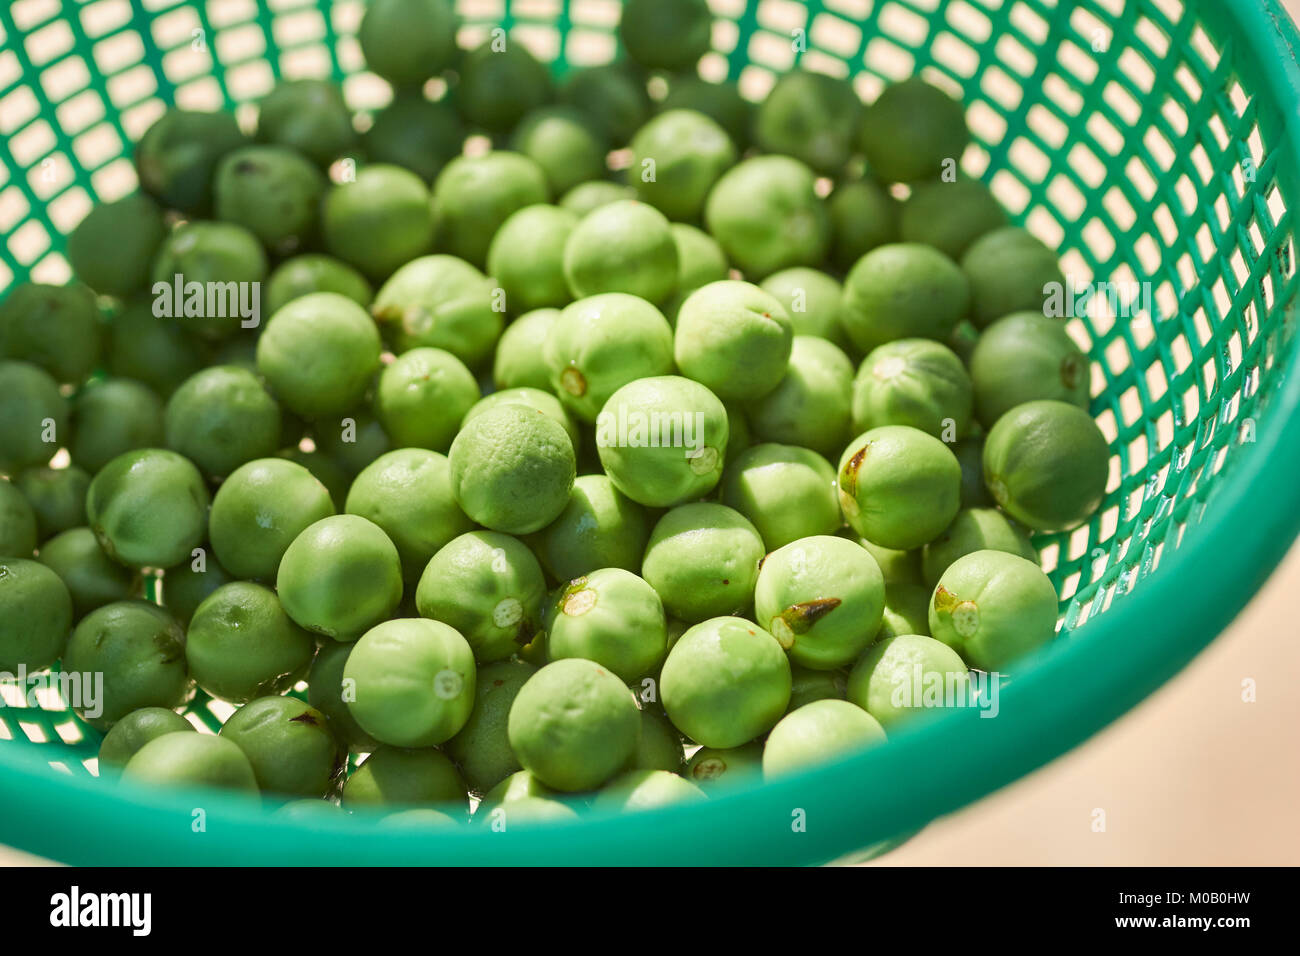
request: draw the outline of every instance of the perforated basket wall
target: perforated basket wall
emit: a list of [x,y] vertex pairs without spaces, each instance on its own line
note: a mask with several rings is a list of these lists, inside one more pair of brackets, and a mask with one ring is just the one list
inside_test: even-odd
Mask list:
[[[1062,639],[1022,671],[1006,691],[999,720],[978,722],[957,714],[900,734],[890,746],[787,781],[694,807],[491,838],[478,834],[384,836],[358,822],[270,825],[256,812],[212,798],[228,838],[195,846],[165,827],[184,800],[107,788],[88,778],[98,736],[83,730],[51,691],[32,709],[7,689],[0,736],[42,745],[0,744],[0,839],[77,860],[308,859],[328,836],[333,857],[371,861],[584,859],[803,860],[826,858],[919,825],[1060,753],[1126,709],[1179,668],[1231,618],[1272,568],[1300,523],[1295,474],[1300,445],[1292,301],[1296,288],[1291,207],[1297,202],[1295,30],[1273,0],[1189,3],[1174,0],[824,0],[713,0],[713,50],[699,64],[706,79],[737,78],[747,96],[760,99],[779,72],[801,67],[850,76],[868,101],[889,81],[918,72],[964,98],[974,138],[961,166],[989,183],[1015,218],[1058,249],[1069,280],[1100,292],[1068,328],[1092,356],[1092,411],[1113,448],[1108,499],[1087,527],[1036,542],[1062,598]],[[20,0],[0,9],[0,288],[24,279],[66,280],[63,238],[96,200],[117,198],[135,187],[129,147],[170,102],[196,108],[236,107],[243,121],[256,115],[252,103],[281,77],[332,76],[357,110],[375,110],[390,97],[386,83],[366,72],[355,36],[361,2],[106,0]],[[466,46],[500,25],[557,71],[615,58],[619,4],[608,0],[475,0],[459,3]],[[99,841],[67,829],[53,833],[47,819],[61,806],[101,832]],[[792,838],[788,813],[796,804],[821,824]],[[225,714],[201,699],[194,710],[209,727]]]

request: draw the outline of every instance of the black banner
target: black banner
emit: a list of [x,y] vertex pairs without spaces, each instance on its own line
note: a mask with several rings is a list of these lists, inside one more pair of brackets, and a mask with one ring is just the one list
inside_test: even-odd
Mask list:
[[[1199,937],[1229,943],[1259,928],[1282,933],[1290,918],[1282,914],[1296,875],[1282,869],[935,869],[876,866],[785,871],[775,883],[770,871],[731,871],[722,897],[716,875],[677,871],[667,885],[659,878],[610,879],[608,874],[570,871],[559,880],[539,879],[536,874],[507,875],[419,874],[394,869],[324,874],[287,869],[93,870],[42,868],[0,870],[10,940],[34,936],[94,935],[130,943],[138,939],[197,940],[217,929],[222,939],[261,938],[268,927],[285,926],[298,946],[313,935],[345,941],[364,921],[350,928],[334,918],[342,913],[373,914],[414,926],[443,910],[464,927],[476,917],[513,920],[537,907],[536,918],[567,919],[579,916],[574,904],[580,898],[582,917],[615,923],[636,908],[628,905],[635,898],[666,916],[663,906],[679,907],[684,921],[733,910],[728,933],[744,934],[744,913],[806,919],[816,910],[821,931],[833,933],[839,921],[848,934],[857,918],[888,925],[923,946],[929,934],[939,946],[973,920],[996,929],[999,939],[1041,940],[1044,928],[1068,939],[1101,936],[1159,941]],[[810,892],[828,894],[811,911],[798,904]]]

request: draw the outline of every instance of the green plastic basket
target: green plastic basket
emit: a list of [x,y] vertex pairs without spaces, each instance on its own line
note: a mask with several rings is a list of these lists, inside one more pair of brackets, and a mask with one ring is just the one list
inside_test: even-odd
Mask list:
[[[905,728],[890,744],[799,775],[689,806],[504,832],[385,830],[364,816],[291,822],[217,792],[164,792],[104,784],[91,775],[98,737],[48,694],[29,707],[7,691],[0,726],[0,841],[43,855],[81,864],[200,863],[783,863],[828,861],[909,832],[1053,759],[1123,713],[1182,667],[1228,623],[1275,567],[1300,526],[1300,389],[1293,307],[1296,279],[1292,208],[1300,202],[1296,118],[1300,111],[1299,35],[1275,0],[1006,0],[715,0],[714,50],[700,62],[702,76],[739,79],[747,95],[760,97],[776,74],[798,65],[851,76],[868,99],[887,81],[918,71],[964,96],[974,137],[962,166],[988,182],[1018,220],[1060,250],[1071,279],[1151,292],[1136,312],[1100,310],[1071,320],[1093,357],[1093,413],[1112,444],[1112,471],[1107,500],[1089,526],[1036,542],[1062,598],[1062,637],[1021,668],[1003,689],[996,720],[963,709]],[[170,102],[198,108],[251,103],[282,76],[331,76],[358,110],[374,109],[390,96],[386,84],[365,72],[356,37],[361,2],[109,0],[18,0],[0,8],[0,233],[0,288],[29,277],[58,283],[68,277],[63,238],[96,199],[113,199],[134,187],[128,146]],[[499,25],[562,72],[617,56],[618,4],[609,0],[482,0],[460,4],[465,44]],[[194,704],[210,727],[218,722],[208,701]]]

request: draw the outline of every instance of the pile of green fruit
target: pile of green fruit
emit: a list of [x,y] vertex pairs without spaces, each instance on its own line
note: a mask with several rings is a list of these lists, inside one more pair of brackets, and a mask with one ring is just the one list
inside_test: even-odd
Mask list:
[[[368,67],[395,87],[392,102],[372,116],[353,116],[338,89],[320,80],[284,80],[262,100],[255,130],[227,114],[168,109],[135,145],[140,192],[94,208],[67,240],[77,282],[13,287],[0,309],[0,568],[0,670],[61,668],[103,680],[99,700],[69,703],[103,739],[99,772],[156,784],[209,784],[260,794],[292,815],[386,806],[398,825],[452,825],[478,800],[476,818],[564,819],[581,806],[634,809],[702,797],[709,788],[785,773],[869,745],[970,685],[970,669],[1004,672],[1054,636],[1059,602],[1028,535],[1077,527],[1101,504],[1109,475],[1108,444],[1088,413],[1089,363],[1058,319],[1043,315],[1044,287],[1063,281],[1054,252],[1010,221],[984,184],[952,173],[969,139],[961,104],[919,78],[892,84],[868,106],[847,80],[800,70],[781,77],[760,105],[693,75],[712,22],[704,0],[630,0],[622,18],[627,60],[553,77],[520,43],[500,37],[461,51],[448,0],[373,0],[359,29]],[[237,708],[215,736],[180,716],[198,689]],[[915,679],[942,681],[949,697],[900,694]],[[425,96],[431,78],[447,80],[441,100]]]

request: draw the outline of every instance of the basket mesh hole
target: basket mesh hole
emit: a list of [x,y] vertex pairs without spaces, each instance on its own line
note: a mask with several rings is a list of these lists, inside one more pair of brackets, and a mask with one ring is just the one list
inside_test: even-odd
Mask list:
[[270,66],[262,60],[254,60],[237,66],[226,73],[227,87],[233,95],[249,99],[258,98],[270,91],[274,83],[274,77]]
[[74,187],[51,201],[48,208],[51,220],[58,230],[65,233],[73,228],[89,211],[93,204],[86,192],[80,187]]
[[1233,80],[1229,84],[1227,89],[1229,100],[1238,117],[1245,117],[1250,106],[1250,101],[1239,82]]
[[285,78],[293,79],[302,78],[318,78],[328,75],[331,65],[331,60],[328,52],[323,47],[299,47],[285,50],[280,53],[279,60],[281,72]]
[[39,199],[48,200],[55,195],[73,179],[73,170],[65,154],[61,152],[53,152],[41,158],[40,162],[28,171],[28,184]]
[[952,33],[945,31],[936,36],[931,48],[931,52],[936,61],[963,78],[968,78],[974,75],[979,65],[979,55],[974,49]]
[[1126,343],[1121,339],[1117,338],[1110,341],[1104,351],[1104,356],[1111,378],[1118,377],[1131,363]]
[[1068,155],[1069,161],[1069,169],[1083,181],[1087,188],[1094,191],[1100,188],[1107,175],[1106,166],[1088,146],[1082,143],[1076,143],[1071,148]]
[[1077,529],[1070,533],[1068,540],[1067,559],[1071,565],[1077,565],[1079,560],[1087,553],[1092,531],[1089,527],[1085,526]]
[[17,28],[25,34],[33,31],[41,24],[60,13],[58,0],[18,0],[11,4],[10,12]]
[[1017,2],[1012,7],[1009,14],[1010,24],[1022,33],[1031,44],[1040,45],[1045,42],[1048,32],[1048,25],[1046,21],[1037,11],[1034,7],[1027,3]]
[[1053,245],[1059,244],[1064,234],[1064,230],[1056,216],[1045,207],[1040,207],[1031,211],[1028,217],[1026,225],[1038,236],[1046,242]]
[[[610,32],[615,31],[621,15],[621,6],[613,0],[572,0],[569,6],[570,17],[573,22]],[[715,13],[734,17],[743,12],[743,4],[738,0],[722,0],[709,4]],[[827,8],[842,8],[842,4],[826,3]]]
[[39,260],[35,265],[30,267],[30,275],[34,281],[50,284],[64,284],[71,278],[71,271],[62,255],[56,252],[45,256]]
[[1156,183],[1143,161],[1135,156],[1125,164],[1125,173],[1126,181],[1132,184],[1138,191],[1141,199],[1146,202],[1150,202],[1154,197],[1156,190]]
[[[1143,94],[1150,93],[1154,85],[1155,76],[1150,64],[1131,48],[1125,48],[1118,58],[1118,65],[1123,72],[1137,87],[1139,92]],[[1164,108],[1171,108],[1175,105],[1166,101]]]
[[1188,422],[1195,421],[1199,412],[1201,403],[1199,395],[1195,384],[1183,393],[1182,413],[1184,422]]
[[227,702],[213,699],[209,699],[205,708],[208,712],[217,722],[218,727],[222,723],[234,712],[235,707]]
[[93,55],[97,69],[101,73],[110,75],[138,63],[144,58],[145,50],[140,37],[132,32],[120,32],[102,40],[93,46]]
[[163,59],[163,69],[170,82],[180,86],[196,79],[205,81],[211,79],[212,60],[205,46],[200,49],[192,47],[181,47],[166,54]]
[[1062,122],[1049,110],[1040,104],[1036,104],[1027,111],[1026,119],[1030,129],[1037,133],[1048,148],[1058,152],[1066,140],[1068,133],[1068,127]]
[[34,743],[45,743],[49,738],[44,728],[38,723],[19,720],[19,728],[28,739],[30,741]]
[[1015,174],[1004,169],[996,172],[993,177],[991,184],[991,189],[994,194],[1005,207],[1014,214],[1022,213],[1028,204],[1030,197],[1029,191],[1024,187]]
[[1209,184],[1215,175],[1215,170],[1203,146],[1198,143],[1190,149],[1190,157],[1200,185],[1205,186]]
[[[14,148],[13,131],[20,129],[30,122],[38,115],[40,107],[31,90],[25,87],[20,87],[0,100],[0,135],[11,137],[9,143],[11,152]],[[25,164],[23,159],[16,156],[19,162]]]
[[1023,45],[1020,41],[1010,34],[1002,34],[995,43],[995,52],[997,57],[1007,68],[1023,77],[1032,75],[1037,64],[1037,59],[1032,52]]
[[38,257],[48,250],[50,245],[49,234],[41,224],[33,220],[29,220],[19,227],[9,238],[7,244],[12,255],[20,265],[29,265]]
[[277,45],[282,48],[288,46],[310,41],[321,41],[325,35],[325,20],[319,10],[312,8],[290,13],[277,17],[273,24],[272,34]]
[[96,169],[104,165],[120,154],[122,144],[121,139],[114,128],[105,122],[80,135],[74,140],[73,147],[78,161],[83,168]]
[[882,30],[914,47],[923,45],[929,32],[929,23],[925,18],[895,3],[887,3],[881,8],[878,23]]
[[1047,191],[1047,198],[1069,219],[1077,218],[1083,211],[1085,204],[1083,195],[1070,179],[1063,174],[1052,179]]
[[1175,181],[1174,185],[1175,193],[1181,204],[1183,214],[1189,214],[1195,210],[1198,204],[1198,196],[1196,188],[1191,179],[1186,175],[1180,175]]
[[1128,443],[1128,463],[1130,470],[1136,470],[1145,466],[1149,460],[1146,434],[1139,433]]
[[133,167],[129,159],[119,158],[106,165],[92,174],[91,179],[91,185],[96,195],[102,198],[114,198],[124,193],[123,182],[131,182],[130,178],[133,174]]
[[106,115],[102,99],[95,91],[85,90],[67,99],[57,107],[56,114],[60,128],[68,135],[75,137],[91,125],[104,119]]
[[[873,4],[872,0],[825,0],[825,6],[829,9],[839,12],[856,21],[865,21],[872,10]],[[732,17],[738,16],[744,9],[743,0],[713,0],[710,5],[715,11],[724,13]]]
[[344,86],[345,100],[355,109],[376,109],[387,103],[391,97],[388,85],[376,76],[369,74],[355,74],[346,81]]
[[1112,505],[1102,511],[1099,519],[1097,541],[1108,541],[1115,537],[1118,528],[1119,518],[1119,505]]
[[[611,37],[605,33],[577,28],[571,31],[566,38],[566,57],[576,65],[584,66],[604,64],[612,60],[616,51],[616,47]],[[725,74],[725,60],[721,66]],[[717,59],[711,57],[705,59]]]
[[1126,521],[1133,521],[1141,512],[1143,503],[1146,499],[1146,489],[1144,483],[1137,487],[1129,489],[1126,493],[1124,516]]
[[188,6],[180,6],[169,12],[160,15],[153,20],[150,29],[155,42],[164,49],[172,49],[188,43],[202,35],[203,31],[197,10]]
[[1083,236],[1087,240],[1094,255],[1100,260],[1108,260],[1114,255],[1116,248],[1115,240],[1104,223],[1098,219],[1091,219],[1083,229]]
[[869,43],[866,50],[866,59],[882,74],[887,78],[895,81],[903,79],[914,72],[915,59],[912,54],[883,37],[875,37]]
[[764,0],[758,5],[757,18],[759,26],[770,31],[786,34],[793,30],[806,28],[810,10],[800,4],[788,2],[788,0]]
[[1043,182],[1049,167],[1048,157],[1035,145],[1028,139],[1024,137],[1018,137],[1013,141],[1009,154],[1011,162],[1030,180],[1035,183]]
[[800,58],[800,68],[807,70],[824,73],[839,78],[845,78],[847,74],[847,68],[843,60],[820,53],[815,50],[810,50]]
[[129,0],[99,0],[99,2],[88,3],[80,10],[80,21],[83,29],[87,36],[94,38],[119,29],[130,21],[131,14]]
[[[975,134],[986,142],[1000,143],[1005,136],[1007,127],[1005,119],[995,111],[983,100],[978,100],[971,104],[968,110],[968,122]],[[999,174],[1006,171],[999,169]]]
[[1176,269],[1182,288],[1187,289],[1191,288],[1195,285],[1197,272],[1197,265],[1190,253],[1183,252],[1176,261]]
[[52,65],[41,74],[41,85],[47,99],[55,103],[59,103],[85,88],[90,81],[90,74],[83,59],[79,56],[69,56]]
[[196,110],[209,110],[217,108],[223,100],[223,92],[217,80],[210,76],[195,78],[177,85],[176,94],[177,103],[184,108]]
[[[757,31],[751,38],[747,48],[751,59],[760,62],[766,67],[774,67],[781,70],[788,69],[794,62],[794,51],[788,39],[763,31]],[[775,83],[775,76],[765,70],[769,90],[771,83]]]
[[1039,552],[1039,557],[1040,563],[1046,572],[1050,574],[1058,567],[1059,561],[1059,553],[1060,549],[1059,544],[1052,542],[1040,547]]
[[1114,412],[1108,408],[1101,411],[1096,418],[1097,424],[1108,442],[1114,442],[1118,433],[1116,425]]
[[[1168,391],[1167,379],[1163,367],[1157,363],[1152,362],[1147,368],[1145,373],[1148,398],[1151,403],[1159,403]],[[1161,422],[1172,417],[1169,411],[1164,411],[1156,421],[1157,433],[1161,431]],[[1165,446],[1166,442],[1161,442],[1161,448]],[[1170,430],[1172,430],[1172,423],[1170,422]]]
[[1062,44],[1057,54],[1058,61],[1067,72],[1085,86],[1091,86],[1096,79],[1099,69],[1096,60],[1073,42],[1067,41]]
[[[1143,418],[1144,413],[1136,386],[1130,386],[1120,395],[1119,406],[1122,419],[1127,429]],[[1145,463],[1145,454],[1141,461],[1129,461],[1131,472]]]
[[111,102],[120,109],[134,105],[157,91],[157,79],[149,68],[143,64],[117,74],[108,80],[106,87]]
[[65,744],[75,744],[85,739],[86,736],[79,725],[74,721],[69,720],[55,724],[53,728]]
[[[164,107],[159,100],[147,100],[142,103],[129,107],[121,113],[119,118],[124,131],[133,141],[138,140],[153,122],[162,114]],[[130,182],[134,184],[134,176]]]

